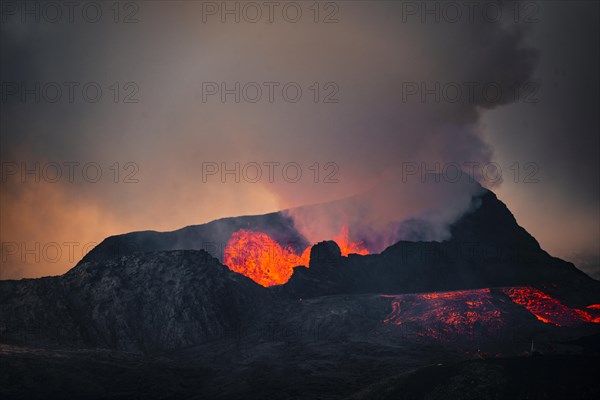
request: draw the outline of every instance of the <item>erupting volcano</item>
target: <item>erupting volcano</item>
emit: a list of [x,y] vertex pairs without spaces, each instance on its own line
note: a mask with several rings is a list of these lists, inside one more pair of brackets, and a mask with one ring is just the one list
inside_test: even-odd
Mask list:
[[[292,275],[294,267],[301,265],[308,267],[310,259],[310,246],[303,250],[301,254],[297,254],[291,246],[283,246],[265,233],[241,229],[231,235],[224,252],[223,263],[228,266],[230,270],[243,274],[261,285],[266,287],[276,285],[285,284]],[[361,242],[350,242],[348,235],[348,226],[344,225],[338,235],[333,237],[340,248],[342,255],[354,254],[367,255],[368,251]]]

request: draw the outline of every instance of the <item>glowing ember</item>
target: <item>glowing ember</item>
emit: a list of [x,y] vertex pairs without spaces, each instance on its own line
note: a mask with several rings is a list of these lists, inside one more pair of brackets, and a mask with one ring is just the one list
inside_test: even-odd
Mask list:
[[596,317],[585,311],[568,307],[564,305],[556,299],[537,289],[529,287],[521,287],[517,288],[508,288],[501,290],[510,297],[513,302],[524,307],[535,316],[540,321],[558,326],[569,326],[581,323],[600,323],[600,317]]
[[[310,247],[306,248],[300,256],[293,250],[291,246],[283,247],[268,235],[264,233],[241,229],[234,233],[229,240],[225,249],[223,263],[232,270],[248,277],[263,286],[272,286],[286,283],[292,275],[294,267],[301,265],[308,267],[310,259]],[[348,241],[348,227],[344,226],[341,231],[334,239],[340,248],[343,257],[353,253],[364,255],[368,253],[361,242],[357,243]]]

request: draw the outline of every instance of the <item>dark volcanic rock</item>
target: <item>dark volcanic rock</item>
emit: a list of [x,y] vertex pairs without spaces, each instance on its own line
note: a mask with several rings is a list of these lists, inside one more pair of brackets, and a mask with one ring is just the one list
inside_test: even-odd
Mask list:
[[[287,284],[277,289],[297,297],[310,297],[346,293],[404,293],[455,290],[505,286],[536,286],[576,307],[581,307],[600,302],[600,282],[594,280],[579,270],[572,264],[551,256],[540,248],[536,240],[519,225],[506,206],[488,191],[477,199],[480,204],[476,210],[464,216],[451,227],[452,239],[442,242],[413,242],[401,241],[389,247],[381,253],[366,256],[352,255],[345,257],[330,251],[321,243],[314,247],[316,256],[322,252],[327,256],[311,257],[310,268],[297,267]],[[324,267],[331,265],[337,268]]]
[[346,263],[342,255],[339,247],[334,241],[323,241],[311,247],[309,268],[301,266],[295,268],[292,276],[286,284],[280,287],[276,287],[272,289],[275,293],[284,292],[290,294],[295,297],[313,297],[325,295],[343,293],[343,284],[347,279],[345,275],[347,271],[344,267]]
[[339,265],[341,258],[341,251],[338,245],[333,241],[325,241],[316,244],[311,248],[310,255],[310,261],[309,266],[312,268],[329,269],[334,268]]
[[152,352],[172,348],[178,348],[201,343],[232,333],[251,320],[254,312],[271,296],[267,290],[246,277],[232,272],[204,251],[172,251],[131,255],[101,262],[83,262],[63,276],[35,280],[1,281],[0,338],[3,343],[67,346],[77,345]]
[[451,241],[442,243],[434,242],[400,242],[378,254],[365,256],[353,255],[346,257],[340,257],[336,263],[338,269],[320,268],[317,263],[314,268],[297,267],[289,281],[281,287],[275,289],[299,298],[346,293],[384,293],[391,294],[471,289],[504,286],[535,286],[575,307],[583,308],[590,304],[600,302],[600,283],[579,271],[571,264],[553,257],[542,251],[528,254],[526,258],[522,258],[522,254],[505,249],[506,253],[497,255],[497,249],[492,248],[493,256],[477,252],[465,252],[463,244]]
[[350,398],[354,400],[362,400],[429,399],[433,400],[494,399],[502,400],[525,399],[597,399],[600,395],[600,384],[597,377],[600,372],[600,366],[598,357],[544,356],[539,357],[474,360],[448,365],[439,364],[427,367],[386,380],[363,390]]
[[493,192],[486,190],[484,193],[476,198],[477,206],[472,212],[466,214],[451,226],[452,241],[464,243],[478,243],[496,246],[497,247],[515,247],[520,251],[539,251],[540,247],[537,241],[523,228],[519,226],[513,215],[503,202],[499,200]]
[[223,251],[231,235],[240,229],[244,229],[264,232],[279,242],[300,249],[305,249],[309,245],[304,238],[295,230],[292,219],[279,212],[269,214],[219,219],[205,224],[190,226],[171,232],[142,231],[108,237],[90,251],[81,262],[100,261],[136,253],[151,252],[167,250],[205,250],[213,256],[222,259]]

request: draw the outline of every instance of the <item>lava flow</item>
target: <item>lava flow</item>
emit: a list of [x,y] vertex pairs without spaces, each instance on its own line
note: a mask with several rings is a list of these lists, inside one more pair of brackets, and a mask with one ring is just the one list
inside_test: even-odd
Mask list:
[[585,311],[565,306],[558,300],[537,289],[530,287],[518,287],[516,288],[509,288],[503,289],[503,292],[509,296],[513,302],[524,307],[535,316],[540,321],[558,326],[569,326],[584,322],[589,323],[600,323],[600,317],[596,317]]
[[[233,234],[229,240],[225,249],[223,263],[233,271],[243,274],[263,286],[267,287],[286,283],[292,275],[294,267],[301,265],[308,267],[310,259],[310,245],[299,256],[291,246],[284,247],[268,235],[264,233],[240,229]],[[360,242],[350,242],[348,238],[348,228],[346,224],[334,239],[340,248],[343,257],[353,253],[364,255],[369,253]]]
[[[382,297],[391,298],[392,311],[382,322],[401,326],[405,325],[414,327],[419,335],[439,339],[447,338],[451,335],[458,335],[464,337],[472,336],[474,332],[493,332],[503,327],[508,316],[514,312],[514,305],[523,307],[541,322],[558,326],[572,326],[583,323],[600,323],[600,318],[586,311],[565,306],[557,299],[533,287],[508,287],[508,288],[410,294]],[[597,309],[596,305],[590,305],[587,309]]]
[[491,294],[490,289],[473,290],[416,294],[410,294],[394,296],[383,296],[392,298],[392,311],[382,322],[401,325],[417,326],[418,334],[436,339],[457,335],[462,337],[471,336],[476,332],[489,331],[495,331],[503,326],[506,312],[496,304],[497,299]]

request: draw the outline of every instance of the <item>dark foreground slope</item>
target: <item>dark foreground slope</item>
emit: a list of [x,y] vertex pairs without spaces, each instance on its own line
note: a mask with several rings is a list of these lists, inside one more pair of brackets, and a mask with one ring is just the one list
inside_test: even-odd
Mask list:
[[265,289],[244,276],[232,272],[204,251],[171,251],[130,255],[100,262],[83,262],[63,276],[57,277],[16,281],[0,281],[0,340],[4,343],[32,345],[79,347],[94,347],[151,352],[193,345],[220,337],[226,332],[232,332],[245,324],[255,308],[260,308],[270,295]]
[[511,400],[524,399],[598,399],[600,395],[600,385],[596,383],[600,372],[599,359],[594,357],[550,356],[465,361],[449,365],[438,364],[406,373],[377,383],[352,396],[351,400],[395,400],[399,399],[412,400],[424,399],[437,400],[454,400],[501,399]]

